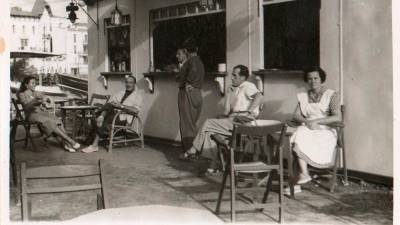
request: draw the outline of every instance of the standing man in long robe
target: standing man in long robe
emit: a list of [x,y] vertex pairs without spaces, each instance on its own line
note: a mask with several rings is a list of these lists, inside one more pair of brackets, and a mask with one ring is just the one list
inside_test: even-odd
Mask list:
[[197,54],[198,49],[193,39],[190,39],[185,42],[183,48],[177,50],[177,59],[182,65],[177,76],[177,81],[179,85],[178,102],[179,115],[180,121],[179,123],[180,127],[181,141],[184,153],[185,152],[190,149],[194,138],[197,132],[197,126],[196,124],[200,115],[202,107],[202,96],[201,92],[205,71],[203,62]]

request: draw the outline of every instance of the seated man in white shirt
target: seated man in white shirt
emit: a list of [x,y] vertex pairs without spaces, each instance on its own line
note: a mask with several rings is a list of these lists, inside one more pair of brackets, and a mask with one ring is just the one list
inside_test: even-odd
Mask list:
[[240,116],[246,116],[253,120],[259,115],[259,106],[262,100],[262,95],[255,85],[247,80],[249,76],[249,71],[247,67],[243,65],[238,65],[233,68],[232,77],[232,86],[228,91],[225,103],[225,113],[224,111],[225,118],[217,119],[207,119],[193,141],[193,146],[186,152],[180,156],[180,159],[188,159],[200,153],[203,157],[211,159],[211,167],[209,172],[217,169],[218,151],[215,142],[211,139],[211,135],[215,134],[219,134],[228,136],[231,135],[233,128],[233,122],[235,117]]
[[[125,80],[126,90],[121,91],[111,97],[110,102],[105,104],[98,112],[98,115],[94,124],[95,135],[93,143],[81,151],[87,153],[95,152],[99,150],[98,143],[101,136],[108,136],[110,131],[111,124],[116,113],[116,109],[122,109],[129,112],[131,114],[138,114],[140,109],[142,98],[135,90],[136,84],[136,79],[133,75],[128,75]],[[118,125],[123,125],[127,123],[132,121],[134,115],[124,114],[120,114],[119,118],[116,119],[115,123]]]

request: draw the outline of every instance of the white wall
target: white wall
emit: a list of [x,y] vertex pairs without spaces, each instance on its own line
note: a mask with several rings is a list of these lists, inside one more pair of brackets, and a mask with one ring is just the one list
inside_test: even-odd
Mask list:
[[344,98],[347,111],[345,115],[346,125],[346,145],[348,152],[348,162],[351,169],[389,176],[393,176],[393,97],[392,45],[391,20],[391,0],[376,1],[372,0],[345,0],[344,5]]
[[[345,0],[344,17],[344,73],[345,79],[344,96],[347,109],[345,116],[346,124],[346,144],[349,169],[389,176],[393,175],[392,153],[392,92],[391,88],[392,76],[390,21],[391,17],[390,1],[359,0]],[[250,15],[247,1],[239,0],[227,0],[227,57],[228,73],[237,64],[251,65],[252,70],[258,70],[261,64],[260,25],[257,10],[257,0],[250,0]],[[141,114],[145,122],[145,134],[168,139],[179,140],[179,131],[177,105],[177,86],[172,77],[155,78],[155,94],[144,93],[145,100]],[[131,25],[132,69],[139,80],[138,86],[141,91],[145,91],[142,74],[149,69],[149,40],[148,13],[150,9],[174,5],[189,1],[166,0],[130,1],[118,1],[124,12],[135,16],[136,22]],[[339,9],[338,0],[322,1],[320,19],[320,63],[328,74],[327,85],[331,88],[339,90]],[[282,74],[265,76],[264,85],[265,95],[264,99],[265,107],[260,117],[284,120],[290,118],[296,104],[295,96],[299,91],[304,90],[305,86],[300,75]],[[105,71],[106,37],[102,29],[104,16],[108,17],[115,3],[100,1],[100,28],[98,32],[93,24],[89,29],[89,57],[90,71],[89,92],[112,93],[123,88],[123,78],[111,78],[109,90],[104,90],[99,73]],[[222,111],[222,98],[219,96],[212,78],[206,78],[203,94],[204,102],[200,123],[207,117],[212,117]],[[90,15],[95,15],[96,7],[89,7]],[[249,21],[251,42],[248,41]],[[227,78],[227,84],[231,83]],[[249,47],[251,55],[249,58]]]

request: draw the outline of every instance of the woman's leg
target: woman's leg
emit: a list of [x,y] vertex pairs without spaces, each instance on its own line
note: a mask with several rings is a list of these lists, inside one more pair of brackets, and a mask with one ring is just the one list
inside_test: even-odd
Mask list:
[[307,164],[304,160],[299,157],[298,156],[298,161],[301,172],[303,174],[309,175],[308,168],[307,169]]
[[[297,159],[300,169],[300,173],[298,177],[297,184],[304,184],[310,181],[311,181],[311,176],[309,174],[307,166],[307,162],[298,156],[297,155]],[[297,148],[297,145],[295,145],[294,148]]]
[[59,136],[64,140],[68,142],[71,146],[73,146],[78,142],[76,142],[71,138],[67,135],[63,129],[59,127],[58,127],[54,130],[54,134],[55,133]]

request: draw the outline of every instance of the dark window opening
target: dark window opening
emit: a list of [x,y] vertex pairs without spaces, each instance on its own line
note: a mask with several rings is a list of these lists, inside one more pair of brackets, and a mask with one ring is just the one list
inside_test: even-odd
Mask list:
[[226,40],[225,13],[216,13],[213,14],[176,19],[159,22],[153,32],[154,65],[155,69],[166,70],[166,67],[173,64],[177,64],[176,55],[177,50],[187,38],[191,37],[195,38],[199,48],[198,53],[204,64],[205,70],[209,72],[216,71],[219,63],[226,63]]
[[319,66],[319,22],[320,0],[300,0],[288,2],[266,5],[264,7],[264,67],[267,69],[304,69],[311,66]]

